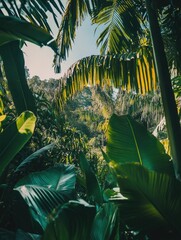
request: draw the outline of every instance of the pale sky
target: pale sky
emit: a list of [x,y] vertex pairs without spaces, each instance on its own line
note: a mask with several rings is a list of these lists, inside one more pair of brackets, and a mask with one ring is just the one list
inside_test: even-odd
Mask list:
[[[81,28],[78,29],[76,39],[72,50],[69,54],[69,55],[68,59],[64,62],[62,63],[61,68],[62,69],[61,74],[56,74],[54,73],[53,64],[54,53],[52,49],[46,46],[41,48],[38,46],[34,44],[32,44],[28,42],[28,46],[23,47],[24,54],[25,60],[25,64],[29,70],[30,76],[31,78],[35,75],[39,76],[41,80],[52,78],[58,79],[59,78],[64,75],[69,67],[75,62],[80,59],[87,56],[95,54],[98,54],[99,52],[96,46],[96,41],[98,34],[94,34],[95,26],[90,25],[90,20],[86,19],[81,27]],[[55,32],[54,38],[56,38],[56,35],[58,30],[53,25],[54,34]]]

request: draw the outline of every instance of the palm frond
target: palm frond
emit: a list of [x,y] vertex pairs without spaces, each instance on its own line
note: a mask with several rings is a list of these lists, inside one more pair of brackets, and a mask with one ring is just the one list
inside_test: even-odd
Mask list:
[[81,25],[82,20],[84,19],[87,14],[89,9],[90,9],[89,1],[85,0],[84,1],[80,0],[69,0],[66,7],[65,12],[62,19],[59,32],[57,37],[57,41],[59,46],[59,53],[55,58],[55,65],[56,72],[60,72],[60,63],[61,61],[66,59],[70,49],[72,48],[72,44],[75,38],[75,32],[77,27]]
[[82,90],[85,86],[91,86],[100,85],[101,87],[105,85],[111,85],[115,87],[121,86],[125,90],[138,92],[144,94],[150,91],[156,90],[157,86],[157,79],[154,65],[152,57],[152,52],[149,47],[145,47],[140,49],[138,53],[131,53],[111,55],[106,55],[102,56],[98,55],[94,55],[84,58],[80,60],[74,64],[68,69],[66,78],[62,78],[60,82],[60,87],[56,94],[56,101],[59,106],[62,107],[66,100],[77,92]]
[[140,13],[137,9],[135,3],[131,0],[127,1],[113,0],[115,1],[110,1],[108,5],[102,8],[100,12],[93,19],[93,23],[106,26],[102,32],[97,40],[98,47],[101,44],[101,54],[110,53],[119,53],[122,51],[126,51],[131,49],[135,45],[137,46],[139,41],[139,37],[142,33],[142,29],[143,23],[141,26],[142,18]]
[[48,1],[40,0],[42,1],[34,0],[29,0],[31,1],[26,0],[22,1],[23,0],[12,0],[6,1],[8,0],[2,0],[0,4],[0,14],[4,15],[15,16],[22,19],[40,26],[41,27],[49,31],[51,31],[48,21],[48,11],[52,15],[57,26],[59,25],[57,19],[56,13],[54,12],[57,12],[62,15],[64,8],[62,1],[58,0],[58,1],[54,0]]

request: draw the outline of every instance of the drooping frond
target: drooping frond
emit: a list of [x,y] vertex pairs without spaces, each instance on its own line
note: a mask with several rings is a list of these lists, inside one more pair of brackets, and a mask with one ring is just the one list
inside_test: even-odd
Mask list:
[[[57,45],[53,38],[47,30],[40,27],[36,25],[13,16],[5,16],[0,15],[0,47],[13,41],[19,40],[31,42],[40,46],[44,46],[46,45],[50,47],[56,52],[57,50]],[[7,53],[7,51],[4,52]]]
[[142,34],[143,29],[143,22],[141,14],[141,11],[138,11],[135,1],[131,0],[126,1],[124,0],[113,0],[108,3],[110,4],[101,9],[101,11],[93,18],[93,22],[102,26],[105,26],[97,41],[98,46],[101,45],[101,54],[110,53],[120,53],[121,51],[125,51],[130,50],[134,46],[138,46],[139,38]]
[[91,86],[100,85],[101,87],[105,85],[111,85],[115,87],[123,86],[122,88],[129,91],[133,91],[141,93],[145,93],[156,89],[157,81],[154,64],[152,57],[152,51],[147,47],[140,49],[138,53],[133,53],[110,55],[95,55],[84,58],[80,60],[70,67],[68,71],[65,79],[61,79],[60,86],[59,90],[57,91],[56,98],[59,106],[61,107],[66,100],[77,92],[82,90],[85,86]]
[[72,44],[75,38],[75,36],[76,28],[81,25],[81,23],[84,18],[87,14],[90,9],[89,0],[83,0],[85,1],[79,0],[69,0],[66,7],[65,12],[62,19],[59,32],[57,37],[57,41],[59,46],[59,53],[60,54],[55,57],[55,70],[56,72],[60,72],[60,63],[61,61],[66,59],[70,49],[72,48]]
[[58,21],[57,23],[56,13],[54,12],[57,12],[62,15],[64,8],[61,0],[53,0],[49,1],[37,0],[8,0],[10,1],[5,0],[1,0],[0,5],[0,14],[3,15],[15,16],[22,19],[40,26],[44,28],[49,31],[51,31],[48,21],[48,17],[47,12],[51,13],[57,26],[59,26]]

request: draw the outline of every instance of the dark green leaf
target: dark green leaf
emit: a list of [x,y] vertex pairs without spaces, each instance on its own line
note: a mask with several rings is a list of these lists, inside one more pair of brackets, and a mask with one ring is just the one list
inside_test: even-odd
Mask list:
[[19,229],[16,231],[16,239],[14,240],[41,240],[41,236],[37,234],[34,234],[22,231],[23,230]]
[[0,46],[12,41],[17,40],[29,41],[36,44],[40,46],[46,45],[49,46],[55,51],[57,50],[56,44],[49,32],[42,28],[38,27],[38,26],[22,20],[18,18],[10,16],[0,16],[0,31],[1,33]]
[[8,83],[9,88],[17,111],[19,114],[24,111],[26,110],[30,110],[35,113],[36,111],[34,100],[33,96],[29,88],[26,80],[24,59],[23,54],[21,50],[19,45],[19,41],[15,41],[4,45],[0,47],[0,54],[2,58],[5,72]]
[[50,223],[47,227],[43,236],[43,240],[77,240],[90,239],[91,228],[95,214],[95,207],[90,205],[85,205],[81,204],[78,202],[71,202],[64,205],[63,206],[59,211],[55,220]]
[[146,169],[142,166],[138,164],[116,164],[118,165],[112,166],[116,173],[121,191],[122,194],[128,197],[128,199],[119,201],[118,202],[120,205],[120,216],[122,220],[135,230],[152,231],[156,229],[163,229],[168,232],[171,231],[176,231],[177,236],[181,236],[181,217],[180,219],[181,211],[180,205],[181,197],[181,184],[173,177],[166,174],[154,172]]
[[[15,216],[15,220],[19,227],[26,231],[37,233],[41,233],[45,228],[47,224],[52,217],[53,211],[57,208],[62,204],[74,198],[75,180],[75,174],[73,166],[67,166],[62,164],[62,165],[45,170],[40,172],[32,173],[18,182],[14,189],[14,202]],[[20,210],[22,207],[22,212],[18,213],[18,209]],[[26,216],[26,222],[24,222],[24,216]]]
[[61,164],[61,165],[56,166],[46,170],[39,172],[32,173],[22,179],[16,184],[15,188],[20,187],[26,185],[32,185],[39,186],[58,191],[61,190],[71,190],[75,189],[75,183],[76,179],[73,165],[65,165]]

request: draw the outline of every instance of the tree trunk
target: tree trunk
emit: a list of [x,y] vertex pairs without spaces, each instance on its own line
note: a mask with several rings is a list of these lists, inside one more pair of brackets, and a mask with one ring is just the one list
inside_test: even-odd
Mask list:
[[152,7],[151,0],[146,0],[146,6],[149,19],[150,29],[155,62],[157,74],[159,81],[162,100],[165,114],[168,137],[171,149],[171,155],[173,160],[175,171],[176,178],[181,181],[181,135],[179,119],[174,94],[172,89],[170,75],[167,61],[160,29],[158,22],[157,15],[157,11]]

